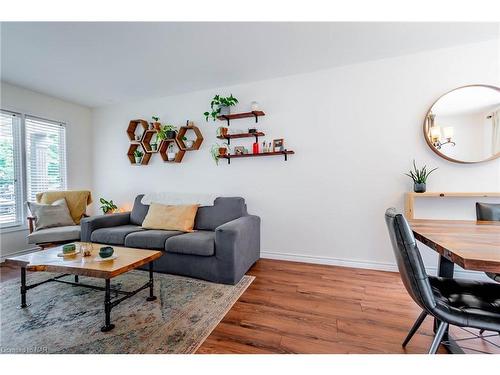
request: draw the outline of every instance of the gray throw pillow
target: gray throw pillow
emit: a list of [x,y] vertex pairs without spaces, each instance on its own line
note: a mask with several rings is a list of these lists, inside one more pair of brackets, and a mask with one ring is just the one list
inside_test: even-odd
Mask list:
[[26,202],[31,213],[35,218],[35,230],[37,230],[54,227],[68,226],[75,225],[70,213],[66,200],[62,198],[50,204],[43,204],[32,202]]

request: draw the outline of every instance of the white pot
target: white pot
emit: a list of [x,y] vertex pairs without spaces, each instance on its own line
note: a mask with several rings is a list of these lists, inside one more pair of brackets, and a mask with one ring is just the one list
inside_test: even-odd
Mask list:
[[135,157],[135,162],[136,164],[140,164],[141,162],[142,157]]
[[175,160],[176,153],[174,152],[170,153],[169,151],[167,154],[167,158],[170,162],[171,161]]
[[187,148],[192,148],[194,144],[194,141],[192,140],[187,140],[184,142]]

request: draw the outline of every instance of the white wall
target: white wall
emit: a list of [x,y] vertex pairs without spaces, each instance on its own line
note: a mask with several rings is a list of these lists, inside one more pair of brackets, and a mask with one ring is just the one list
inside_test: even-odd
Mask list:
[[[262,252],[264,256],[337,264],[360,265],[391,269],[394,263],[383,219],[385,208],[392,206],[403,208],[403,194],[412,188],[411,181],[402,174],[409,169],[412,159],[440,168],[429,180],[428,189],[447,191],[500,191],[500,160],[474,165],[454,164],[440,158],[427,147],[422,134],[422,123],[427,110],[439,95],[455,87],[473,83],[486,83],[499,86],[498,42],[481,43],[365,63],[311,73],[101,108],[94,111],[94,191],[96,197],[105,196],[128,208],[136,194],[157,191],[205,192],[246,197],[250,212],[262,216]],[[210,158],[209,147],[215,140],[215,129],[224,123],[206,123],[202,114],[215,93],[226,94],[232,93],[241,100],[236,111],[247,111],[251,100],[257,100],[267,115],[259,121],[259,128],[267,134],[266,139],[285,137],[287,148],[297,151],[286,163],[281,157],[235,159],[229,167],[224,161],[217,167]],[[195,121],[202,131],[205,139],[200,151],[187,153],[181,165],[165,164],[155,154],[148,167],[131,167],[126,156],[128,141],[125,131],[129,119],[140,118],[149,119],[152,114],[159,114],[161,120],[181,125],[188,119]],[[231,127],[244,128],[252,123],[251,119],[234,121]],[[424,203],[418,206],[419,213],[433,208]],[[471,201],[463,211],[472,218]],[[432,264],[436,256],[426,254],[428,264]],[[252,145],[250,140],[238,144]]]
[[[92,159],[91,155],[93,151],[92,141],[91,110],[88,108],[2,82],[0,96],[0,105],[2,109],[30,114],[53,120],[65,122],[67,126],[66,134],[67,138],[67,151],[68,189],[92,189]],[[9,232],[0,232],[0,253],[2,257],[33,247],[27,244],[26,237],[28,231],[24,229],[19,231]]]

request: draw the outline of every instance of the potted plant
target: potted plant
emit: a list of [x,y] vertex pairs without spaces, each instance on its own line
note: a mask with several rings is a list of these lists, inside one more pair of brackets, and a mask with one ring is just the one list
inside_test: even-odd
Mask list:
[[188,149],[193,147],[194,143],[194,140],[189,140],[185,135],[182,139],[185,145]]
[[427,168],[424,164],[424,167],[419,169],[416,166],[415,160],[413,160],[413,170],[410,170],[409,173],[404,174],[413,179],[414,185],[414,192],[418,193],[422,193],[426,191],[426,182],[429,175],[438,168],[435,168],[427,172]]
[[212,145],[210,152],[212,157],[216,163],[218,165],[220,157],[227,154],[228,149],[230,149],[229,145],[225,143],[221,145],[216,143],[217,144]]
[[104,214],[110,214],[114,213],[117,209],[118,207],[114,204],[112,200],[110,200],[108,201],[103,198],[100,198],[100,203],[102,204],[100,207]]
[[175,148],[173,143],[171,143],[168,145],[167,152],[167,157],[168,161],[174,161],[176,156]]
[[133,154],[135,159],[135,163],[138,164],[142,163],[141,162],[141,160],[143,156],[143,152],[137,149],[136,149]]
[[158,132],[161,128],[161,123],[159,122],[160,118],[157,116],[152,116],[153,122],[152,124],[154,129],[156,129]]
[[203,112],[207,122],[211,117],[216,122],[217,117],[223,115],[230,115],[230,107],[236,105],[238,101],[232,94],[228,97],[223,97],[219,95],[215,95],[211,102],[210,107],[210,111]]
[[217,129],[217,135],[221,137],[223,137],[227,136],[229,129],[226,127],[222,127],[222,126]]
[[175,137],[177,128],[174,125],[168,124],[160,128],[160,129],[157,133],[157,139],[161,140],[170,139],[174,139]]
[[152,142],[154,143],[151,143],[151,149],[154,153],[155,151],[156,153],[158,146],[156,142]]

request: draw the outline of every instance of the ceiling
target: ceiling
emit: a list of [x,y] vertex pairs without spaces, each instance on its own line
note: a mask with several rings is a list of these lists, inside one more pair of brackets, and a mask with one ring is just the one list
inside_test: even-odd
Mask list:
[[102,106],[125,101],[156,97],[300,73],[366,61],[497,38],[499,30],[499,23],[186,23],[108,22],[100,23],[2,22],[1,27],[1,77],[3,81],[91,107]]

